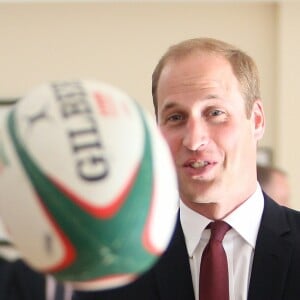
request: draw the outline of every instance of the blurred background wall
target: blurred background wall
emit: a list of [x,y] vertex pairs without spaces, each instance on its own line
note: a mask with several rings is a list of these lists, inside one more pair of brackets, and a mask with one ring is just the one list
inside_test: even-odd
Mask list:
[[273,163],[288,171],[292,192],[291,206],[300,210],[300,185],[298,181],[300,169],[300,161],[297,156],[300,151],[300,139],[298,134],[300,105],[299,91],[300,81],[300,4],[296,1],[206,1],[183,1],[146,2],[140,1],[122,2],[65,2],[23,3],[3,1],[0,5],[0,99],[22,97],[33,87],[49,80],[81,78],[93,78],[105,81],[120,87],[142,104],[146,109],[153,113],[151,95],[151,74],[156,63],[165,50],[172,44],[184,39],[202,36],[218,38],[239,46],[256,60],[261,76],[262,95],[267,117],[267,131],[259,146],[271,150],[273,154]]

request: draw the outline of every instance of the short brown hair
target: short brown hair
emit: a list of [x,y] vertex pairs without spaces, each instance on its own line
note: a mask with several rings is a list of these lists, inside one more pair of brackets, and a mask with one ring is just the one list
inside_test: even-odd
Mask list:
[[213,54],[220,55],[228,60],[239,83],[241,88],[241,92],[245,100],[245,105],[247,117],[250,117],[250,113],[255,100],[260,98],[260,88],[258,71],[254,60],[244,52],[234,46],[219,40],[208,38],[197,38],[183,41],[170,47],[164,55],[160,59],[152,75],[152,94],[156,117],[157,115],[157,87],[161,73],[165,65],[172,59],[179,59],[185,57],[194,52],[205,52]]

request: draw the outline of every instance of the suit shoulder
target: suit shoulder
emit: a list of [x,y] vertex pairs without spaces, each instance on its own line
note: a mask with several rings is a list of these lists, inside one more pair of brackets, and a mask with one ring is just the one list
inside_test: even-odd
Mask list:
[[293,227],[295,227],[295,226],[300,229],[300,211],[290,208],[286,207],[282,207],[287,217],[289,225]]

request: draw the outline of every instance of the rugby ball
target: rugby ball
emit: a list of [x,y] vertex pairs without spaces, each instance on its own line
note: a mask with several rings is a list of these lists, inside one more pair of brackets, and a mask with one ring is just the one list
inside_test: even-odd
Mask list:
[[58,280],[72,283],[75,288],[83,290],[105,289],[124,285],[131,282],[155,264],[170,242],[176,220],[178,199],[176,174],[169,149],[158,129],[152,116],[143,110],[138,103],[121,90],[109,84],[92,80],[76,80],[51,82],[36,88],[18,102],[2,116],[0,130],[0,213],[14,243],[24,259],[35,270],[52,275]]

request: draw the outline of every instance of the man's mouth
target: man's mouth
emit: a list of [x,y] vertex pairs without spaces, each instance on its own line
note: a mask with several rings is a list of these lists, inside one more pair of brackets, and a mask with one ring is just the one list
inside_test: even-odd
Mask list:
[[194,161],[190,163],[189,162],[189,166],[195,169],[203,168],[204,167],[208,165],[210,163],[207,161]]

